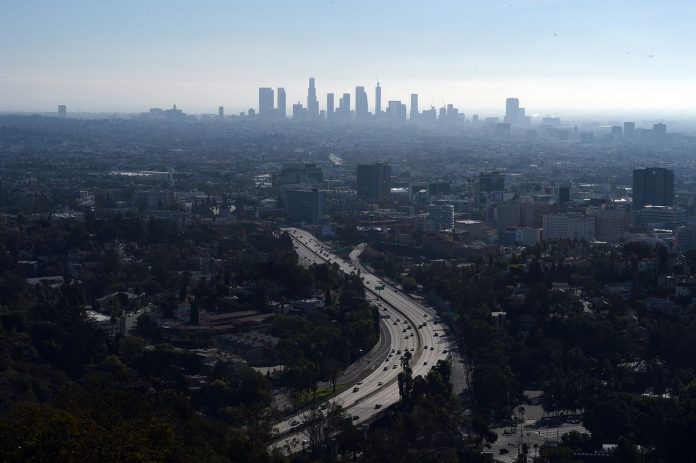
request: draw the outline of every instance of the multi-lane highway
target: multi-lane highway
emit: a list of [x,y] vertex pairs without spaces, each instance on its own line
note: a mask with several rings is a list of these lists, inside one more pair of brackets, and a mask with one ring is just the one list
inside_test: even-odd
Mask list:
[[[344,392],[329,400],[342,405],[355,424],[366,422],[399,400],[397,376],[401,369],[401,357],[407,350],[412,354],[411,365],[413,376],[424,375],[440,360],[448,357],[450,347],[443,327],[435,321],[436,315],[432,310],[370,273],[358,262],[357,253],[351,254],[351,261],[347,261],[333,254],[330,248],[305,231],[289,227],[285,231],[291,236],[300,260],[307,264],[328,262],[337,264],[340,270],[346,273],[360,273],[369,299],[379,308],[382,322],[388,332],[391,343],[390,351],[386,360],[374,365],[374,370],[361,381],[357,382]],[[303,449],[299,444],[304,439],[301,415],[288,418],[275,426],[280,437],[272,446],[292,453]]]

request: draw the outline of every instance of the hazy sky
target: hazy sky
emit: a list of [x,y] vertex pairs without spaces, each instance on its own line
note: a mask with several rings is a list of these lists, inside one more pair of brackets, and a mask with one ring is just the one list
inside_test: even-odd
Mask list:
[[353,94],[355,85],[366,85],[371,109],[378,75],[383,88],[383,101],[396,98],[408,103],[410,92],[420,93],[420,108],[452,102],[468,115],[476,112],[487,115],[502,113],[506,96],[518,96],[529,113],[610,112],[654,111],[675,115],[696,113],[696,3],[692,0],[482,0],[474,1],[458,0],[336,0],[332,1],[268,0],[181,1],[173,0],[50,0],[0,0],[0,110],[54,111],[57,104],[67,104],[69,111],[141,112],[151,107],[177,105],[189,112],[214,112],[223,104],[229,113],[257,106],[258,86],[286,87],[289,104],[306,98],[307,76],[315,76],[321,108],[328,92]]

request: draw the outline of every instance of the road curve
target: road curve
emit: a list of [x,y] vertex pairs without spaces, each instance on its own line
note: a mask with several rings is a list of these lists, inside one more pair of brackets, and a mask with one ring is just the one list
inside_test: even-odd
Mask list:
[[[352,263],[333,254],[328,246],[317,240],[308,232],[294,228],[284,228],[292,239],[301,262],[307,264],[336,263],[341,271],[347,274],[361,272],[368,299],[379,307],[381,319],[391,338],[391,355],[386,361],[376,365],[373,371],[358,384],[354,385],[329,401],[342,405],[356,425],[367,421],[399,401],[397,375],[401,370],[399,357],[407,350],[412,354],[411,365],[413,376],[426,375],[437,362],[448,358],[450,347],[443,327],[435,321],[436,315],[431,308],[427,307],[365,270],[357,260],[357,253]],[[301,428],[302,416],[295,415],[277,424],[275,428],[279,437],[270,448],[281,448],[286,454],[303,450],[300,444],[305,438]]]

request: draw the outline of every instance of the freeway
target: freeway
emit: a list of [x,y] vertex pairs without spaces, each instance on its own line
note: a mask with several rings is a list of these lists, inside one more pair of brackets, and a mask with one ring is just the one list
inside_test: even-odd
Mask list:
[[[435,322],[436,315],[431,308],[424,306],[399,290],[370,273],[359,264],[357,251],[351,254],[351,261],[347,261],[333,254],[328,246],[317,240],[308,232],[293,227],[282,230],[291,235],[298,256],[304,264],[335,263],[343,273],[360,273],[369,300],[380,309],[381,321],[388,332],[391,341],[390,352],[385,362],[375,365],[374,370],[351,388],[331,399],[330,402],[340,404],[353,419],[353,423],[357,425],[368,421],[399,400],[397,378],[403,353],[410,351],[412,355],[410,363],[414,376],[425,375],[440,360],[448,359],[449,345],[444,328]],[[292,453],[301,450],[298,443],[304,440],[301,415],[295,415],[275,425],[279,439],[271,446]]]

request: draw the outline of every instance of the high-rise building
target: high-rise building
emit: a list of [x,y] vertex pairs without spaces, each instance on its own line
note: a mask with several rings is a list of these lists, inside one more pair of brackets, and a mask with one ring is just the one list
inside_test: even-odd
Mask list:
[[612,243],[620,242],[623,238],[626,219],[626,211],[621,208],[617,208],[609,209],[608,208],[596,210],[590,213],[595,216],[595,236],[598,241],[602,241]]
[[344,93],[342,97],[340,98],[339,103],[339,107],[337,112],[342,119],[349,119],[351,110],[350,101],[350,93]]
[[506,103],[506,113],[504,118],[504,122],[509,123],[513,125],[526,123],[527,119],[525,113],[525,108],[521,108],[519,105],[519,99],[515,98],[507,98]]
[[260,117],[265,118],[271,118],[274,114],[274,92],[272,88],[265,88],[261,87],[263,88],[259,88],[259,109],[258,113]]
[[547,214],[543,215],[543,230],[544,240],[569,239],[583,239],[589,241],[594,241],[595,237],[595,215],[586,215],[576,212],[569,212],[567,213]]
[[566,185],[558,187],[558,201],[560,204],[564,204],[569,202],[570,200],[570,187]]
[[314,119],[318,117],[319,113],[319,105],[316,94],[315,81],[314,77],[309,78],[309,83],[307,99],[307,109],[308,115],[310,119]]
[[432,196],[436,196],[449,195],[450,193],[450,182],[439,181],[438,182],[428,183],[428,195],[432,197]]
[[306,111],[303,107],[303,105],[299,102],[295,104],[293,104],[292,117],[293,121],[299,121],[304,120],[306,115]]
[[500,172],[494,171],[489,172],[482,172],[479,174],[478,185],[478,191],[488,193],[495,191],[505,191],[505,179],[504,175]]
[[327,96],[326,114],[327,118],[328,119],[332,118],[334,114],[334,93],[328,93]]
[[368,109],[368,101],[367,94],[365,90],[364,86],[356,86],[355,93],[355,113],[356,119],[361,120],[367,119],[369,114]]
[[287,164],[281,169],[280,173],[273,176],[273,186],[279,186],[298,184],[317,185],[323,183],[323,173],[322,168],[313,163],[293,163],[291,164]]
[[688,225],[679,228],[676,230],[676,234],[675,247],[678,252],[696,251],[696,225]]
[[508,201],[498,204],[495,208],[495,220],[498,231],[502,231],[511,228],[517,228],[521,223],[521,206],[519,202]]
[[443,201],[438,201],[434,204],[430,204],[428,207],[428,223],[430,231],[450,230],[454,229],[454,215],[455,209],[453,205]]
[[623,135],[625,139],[633,139],[635,135],[635,123],[633,122],[624,122],[623,129]]
[[67,110],[66,105],[58,105],[58,116],[62,118],[65,118],[67,115]]
[[397,123],[402,123],[406,121],[407,112],[406,109],[406,105],[397,100],[392,100],[388,102],[386,114],[390,121]]
[[284,88],[277,88],[277,113],[278,117],[282,119],[286,119],[287,115],[286,98],[286,93]]
[[410,100],[411,104],[410,109],[410,119],[413,121],[417,120],[419,115],[418,100],[418,94],[413,93],[415,94],[411,94]]
[[506,111],[504,121],[512,123],[516,121],[518,116],[519,110],[519,98],[506,98]]
[[357,178],[357,193],[359,197],[369,201],[383,203],[389,200],[391,189],[391,168],[388,164],[380,163],[375,163],[370,165],[358,165],[356,174]]
[[657,123],[653,125],[652,134],[654,139],[662,139],[666,137],[666,131],[667,127],[666,124],[662,123]]
[[223,106],[219,106],[218,111],[218,117],[221,119],[225,118],[224,117],[224,108]]
[[379,83],[378,81],[375,90],[375,109],[374,113],[376,117],[380,115],[382,110],[381,107],[381,88]]
[[648,227],[661,229],[665,228],[672,229],[686,225],[687,217],[687,211],[683,208],[668,206],[661,206],[645,205],[640,211],[640,223]]
[[505,188],[504,175],[499,172],[481,172],[476,185],[477,193],[475,197],[475,203],[477,207],[481,208],[487,201],[488,194],[494,192],[503,192]]
[[674,202],[674,171],[663,168],[646,168],[633,170],[633,210],[641,210],[645,205],[660,206],[673,206]]
[[286,217],[288,222],[297,224],[302,223],[314,225],[320,224],[323,220],[324,214],[325,199],[324,192],[316,188],[302,187],[295,187],[286,189],[284,197]]
[[612,126],[611,129],[611,135],[614,140],[619,140],[623,138],[623,130],[622,126]]

